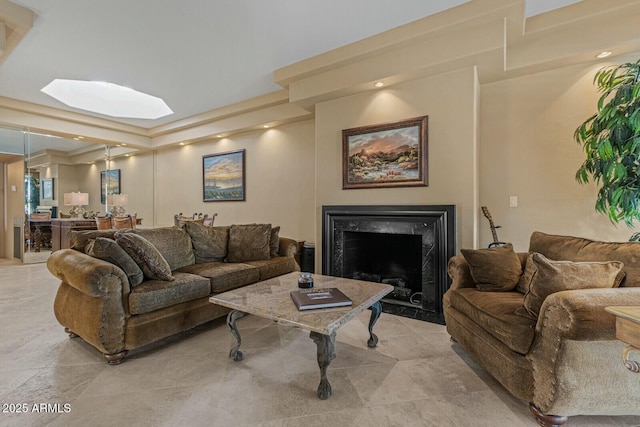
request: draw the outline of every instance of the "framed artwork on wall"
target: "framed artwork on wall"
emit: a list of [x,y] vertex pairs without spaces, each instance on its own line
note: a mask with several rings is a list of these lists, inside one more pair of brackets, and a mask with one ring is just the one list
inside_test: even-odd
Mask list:
[[42,200],[53,200],[54,196],[53,187],[53,178],[44,178],[42,179],[41,180],[41,192],[40,196]]
[[245,201],[245,150],[236,151],[203,156],[203,202],[220,201]]
[[428,186],[427,169],[427,116],[423,116],[396,122],[342,130],[343,144],[343,189],[419,186]]
[[100,182],[101,204],[106,204],[106,196],[114,194],[120,194],[120,169],[114,169],[116,170],[101,171]]

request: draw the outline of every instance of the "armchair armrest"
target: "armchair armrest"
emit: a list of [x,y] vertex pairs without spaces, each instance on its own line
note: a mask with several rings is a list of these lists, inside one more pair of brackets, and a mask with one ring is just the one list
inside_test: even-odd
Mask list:
[[463,255],[458,255],[451,257],[448,263],[448,275],[453,280],[449,289],[471,288],[475,288],[475,284],[471,275],[469,265]]
[[[617,370],[612,368],[612,364],[619,356],[623,344],[616,341],[615,333],[615,316],[605,311],[605,307],[612,305],[640,305],[640,287],[624,287],[611,289],[586,289],[557,292],[548,296],[543,303],[537,323],[534,341],[527,357],[531,360],[534,374],[534,398],[532,403],[545,413],[572,415],[581,411],[596,408],[600,401],[608,399],[597,392],[599,384],[606,382],[619,386],[621,390],[630,387],[627,373],[622,369]],[[610,388],[600,389],[602,393],[609,392]],[[625,396],[623,391],[615,394]]]
[[536,335],[542,339],[551,333],[559,338],[585,341],[592,340],[615,340],[615,316],[605,311],[605,307],[615,305],[640,305],[640,287],[623,287],[622,288],[592,289],[584,289],[558,292],[550,295],[546,298],[542,306],[536,327]]

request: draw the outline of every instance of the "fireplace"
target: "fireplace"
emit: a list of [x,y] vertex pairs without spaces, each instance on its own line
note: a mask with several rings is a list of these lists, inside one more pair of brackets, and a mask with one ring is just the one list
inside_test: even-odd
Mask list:
[[455,205],[382,206],[357,205],[353,206],[323,206],[323,245],[322,268],[323,274],[369,281],[387,283],[394,286],[394,291],[383,300],[383,311],[404,316],[443,324],[442,296],[449,286],[447,271],[447,262],[455,253]]

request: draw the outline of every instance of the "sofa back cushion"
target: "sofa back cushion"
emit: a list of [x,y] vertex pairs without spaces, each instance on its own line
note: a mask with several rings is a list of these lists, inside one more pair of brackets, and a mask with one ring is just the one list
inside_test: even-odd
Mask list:
[[231,225],[229,233],[229,242],[227,260],[229,262],[242,262],[249,261],[266,260],[271,258],[270,252],[271,224],[246,224],[244,225]]
[[634,287],[640,287],[640,242],[605,242],[595,241],[583,238],[547,234],[539,232],[535,232],[531,235],[529,251],[541,253],[550,260],[587,261],[621,261],[624,265],[625,278],[619,286]]
[[191,239],[195,259],[195,263],[216,262],[220,262],[226,259],[229,239],[229,226],[220,226],[212,227],[203,225],[194,221],[188,221],[183,225]]
[[188,233],[180,227],[162,227],[150,229],[139,229],[127,230],[128,233],[138,234],[146,239],[159,251],[170,266],[171,271],[173,271],[195,263],[195,258],[192,247],[191,239]]

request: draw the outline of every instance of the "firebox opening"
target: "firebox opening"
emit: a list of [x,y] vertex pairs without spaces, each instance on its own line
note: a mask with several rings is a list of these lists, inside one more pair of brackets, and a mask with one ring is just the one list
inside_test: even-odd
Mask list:
[[394,290],[387,298],[418,306],[423,306],[422,259],[422,236],[419,235],[344,231],[343,276],[361,280],[386,283],[394,286]]

